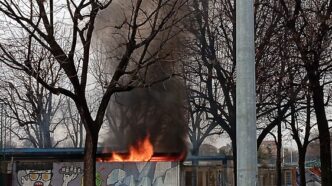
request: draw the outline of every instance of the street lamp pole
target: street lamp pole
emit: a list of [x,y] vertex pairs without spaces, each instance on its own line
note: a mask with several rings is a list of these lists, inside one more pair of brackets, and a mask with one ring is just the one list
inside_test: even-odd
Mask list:
[[256,129],[256,111],[255,78],[255,59],[254,36],[254,21],[253,0],[236,0],[236,73],[236,134],[237,156],[237,186],[255,186],[257,181],[257,152]]

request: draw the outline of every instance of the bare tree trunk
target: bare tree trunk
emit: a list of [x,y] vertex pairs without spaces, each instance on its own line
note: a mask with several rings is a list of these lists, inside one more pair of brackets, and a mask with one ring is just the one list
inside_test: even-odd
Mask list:
[[277,143],[277,155],[276,164],[277,180],[277,186],[281,186],[282,184],[282,165],[281,167],[282,161],[282,157],[281,153],[282,147],[282,142],[281,125],[281,121],[278,125]]
[[300,186],[306,186],[306,182],[305,169],[305,162],[306,148],[299,148],[299,158],[298,162],[300,177]]
[[51,117],[53,105],[52,106],[53,97],[51,92],[49,92],[48,95],[48,97],[45,104],[46,104],[46,109],[48,110],[43,110],[43,118],[41,123],[42,127],[43,141],[43,147],[46,148],[51,148],[52,146],[51,138],[50,133],[50,127]]
[[[324,101],[324,95],[323,88],[320,84],[320,76],[318,68],[318,65],[308,65],[307,68],[311,92],[312,90],[312,95],[317,122],[318,126],[320,145],[321,172],[321,180],[322,186],[331,186],[332,184],[331,160],[330,137],[328,122],[326,116]],[[315,64],[320,64],[316,62]]]
[[[197,178],[198,168],[197,170],[198,164],[198,160],[194,158],[192,161],[192,178],[190,179],[192,179],[191,183],[192,181],[192,186],[197,186]],[[194,157],[199,155],[199,145],[196,143],[198,142],[194,143],[193,144],[193,148],[191,152],[192,156]]]
[[[49,128],[50,120],[47,119],[49,118],[45,118],[41,121],[40,126],[41,124],[40,130],[42,139],[41,140],[42,144],[41,145],[42,148],[51,148],[52,146]],[[47,113],[47,115],[51,114],[49,113]],[[51,116],[46,116],[46,117],[50,117]]]
[[83,146],[83,125],[80,119],[79,124],[79,141],[80,139],[79,143],[79,147],[82,148]]
[[95,186],[96,177],[95,173],[96,169],[96,153],[97,149],[98,135],[96,135],[90,131],[87,130],[85,143],[84,162],[84,174],[83,185],[86,186]]

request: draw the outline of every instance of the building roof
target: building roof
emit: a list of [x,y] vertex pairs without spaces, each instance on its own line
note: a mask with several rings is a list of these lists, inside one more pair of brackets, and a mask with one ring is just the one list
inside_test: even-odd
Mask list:
[[[49,159],[59,159],[63,160],[74,159],[82,160],[84,155],[84,148],[6,148],[4,149],[0,149],[0,159],[3,160],[10,160],[13,158],[16,160],[27,160],[44,159],[42,160]],[[190,161],[194,160],[203,161],[223,161],[232,159],[232,157],[220,155],[216,156],[194,156],[188,155],[185,161]],[[105,153],[102,147],[97,149],[96,157],[110,157],[112,153]]]

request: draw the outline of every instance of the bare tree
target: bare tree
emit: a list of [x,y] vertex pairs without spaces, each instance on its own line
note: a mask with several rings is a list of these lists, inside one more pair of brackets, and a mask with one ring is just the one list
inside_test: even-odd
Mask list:
[[221,135],[223,132],[216,122],[212,120],[211,122],[211,117],[210,117],[208,112],[201,111],[197,109],[194,108],[196,107],[189,107],[188,117],[189,119],[189,138],[192,145],[191,154],[194,156],[198,156],[199,150],[200,147],[206,138],[210,136],[217,135]]
[[70,146],[82,148],[84,144],[84,132],[83,125],[80,118],[79,114],[74,104],[69,98],[65,98],[64,102],[61,106],[59,110],[59,117],[61,121],[62,126],[64,126],[66,130],[65,131],[67,132],[66,139],[67,139],[71,142]]
[[[167,63],[166,58],[171,59],[172,50],[163,50],[170,39],[176,37],[177,32],[174,25],[178,23],[183,14],[178,14],[185,3],[181,0],[153,1],[148,2],[140,0],[126,1],[106,1],[102,2],[95,0],[68,1],[64,4],[60,1],[54,2],[53,0],[47,1],[17,1],[5,0],[0,2],[0,13],[7,20],[8,28],[15,28],[2,34],[0,46],[1,51],[0,56],[0,61],[18,71],[22,71],[33,77],[48,90],[55,94],[62,94],[72,99],[75,104],[86,132],[84,164],[84,185],[90,186],[95,184],[95,156],[97,148],[98,134],[104,120],[104,116],[110,99],[114,93],[132,90],[136,87],[149,87],[156,83],[170,78],[174,76],[172,72],[165,76],[157,76],[146,83],[144,75],[154,62]],[[94,33],[96,20],[100,11],[113,6],[118,6],[117,10],[123,10],[127,12],[111,15],[114,19],[123,18],[118,22],[106,28],[112,30],[108,33],[119,36],[123,40],[113,41],[122,48],[112,60],[112,74],[105,84],[105,93],[100,96],[98,109],[93,114],[87,100],[88,78],[90,65],[91,43]],[[66,77],[65,84],[45,82],[41,77],[42,69],[34,68],[35,58],[27,57],[30,52],[37,52],[27,44],[29,36],[40,46],[46,49],[58,63],[51,70],[60,70]],[[62,15],[69,16],[69,19],[58,18],[62,10],[66,12]],[[34,13],[26,14],[30,11]]]
[[[53,143],[52,134],[61,121],[55,121],[54,116],[62,102],[58,99],[54,99],[52,93],[46,89],[32,78],[32,77],[25,74],[17,74],[10,69],[2,68],[4,77],[6,77],[6,80],[2,80],[0,87],[1,93],[1,102],[6,105],[6,116],[11,119],[10,131],[20,140],[27,140],[36,148],[48,148],[55,147],[65,139],[62,139]],[[51,67],[52,65],[53,61],[49,60],[48,61]],[[42,53],[41,57],[46,57]],[[49,68],[45,68],[45,70],[49,70]],[[52,78],[56,79],[60,76]],[[45,79],[45,81],[51,82],[50,81]],[[48,74],[48,71],[44,72]]]
[[327,77],[330,77],[331,68],[331,55],[330,57],[332,26],[331,20],[332,8],[332,3],[330,0],[318,1],[309,1],[303,2],[299,0],[290,1],[280,0],[279,4],[276,8],[283,16],[283,22],[291,36],[292,42],[297,48],[309,79],[309,86],[313,101],[313,105],[317,121],[319,133],[321,160],[322,164],[321,168],[322,172],[322,185],[332,185],[331,156],[330,141],[326,139],[330,139],[329,126],[327,119],[325,105],[324,88],[329,83],[323,80]]
[[234,41],[235,32],[234,28],[235,22],[235,11],[233,1],[213,1],[195,0],[191,3],[192,13],[191,19],[186,26],[187,30],[195,37],[188,44],[190,51],[190,62],[187,71],[192,75],[188,76],[193,80],[189,83],[193,86],[189,86],[191,92],[190,95],[191,104],[195,110],[205,113],[209,113],[210,120],[212,124],[218,124],[229,136],[232,141],[232,147],[234,159],[236,159],[235,122],[235,52],[235,39]]
[[[197,99],[201,99],[196,97],[196,99],[190,96],[189,95],[190,101],[191,102],[196,102],[194,104],[189,103],[188,109],[189,129],[189,137],[191,144],[191,155],[196,156],[198,156],[200,148],[204,141],[210,136],[217,135],[221,135],[223,132],[219,125],[211,119],[211,117],[208,112],[198,109],[193,105],[205,105],[203,104],[197,103]],[[197,167],[199,163],[197,159],[193,159],[192,161],[192,165],[195,166],[194,169],[192,176],[192,185],[195,186],[197,185],[197,175],[198,171]],[[203,99],[199,100],[204,102],[206,100]]]
[[292,132],[292,136],[295,141],[297,145],[299,157],[298,161],[300,176],[300,181],[301,185],[305,185],[306,183],[305,167],[306,153],[309,144],[318,138],[316,137],[311,135],[312,129],[316,126],[311,120],[311,116],[313,111],[312,108],[312,104],[310,94],[307,94],[306,99],[306,103],[302,103],[303,104],[306,104],[306,108],[302,111],[295,111],[297,105],[295,104],[291,106],[291,117],[289,123],[289,127]]
[[[236,139],[235,92],[235,83],[236,75],[235,68],[236,64],[235,57],[235,2],[231,0],[221,0],[215,1],[193,0],[192,5],[193,14],[191,23],[187,25],[188,30],[194,35],[194,41],[189,44],[192,53],[190,53],[191,64],[194,64],[190,73],[201,83],[204,90],[194,90],[191,95],[193,99],[202,98],[206,100],[205,104],[200,105],[196,105],[196,107],[211,114],[211,120],[221,126],[229,136],[232,141],[233,155],[236,160]],[[257,113],[258,121],[265,121],[263,127],[258,126],[261,132],[258,138],[258,146],[270,131],[282,121],[290,106],[290,100],[278,99],[273,93],[272,89],[277,90],[277,85],[275,87],[276,73],[280,68],[279,63],[281,58],[275,58],[278,47],[272,45],[277,43],[278,39],[276,35],[280,29],[279,24],[281,16],[266,5],[272,2],[266,0],[262,0],[255,3],[256,53],[257,79],[257,92],[258,96],[257,103]],[[271,120],[263,119],[277,111],[279,107],[279,111],[277,117],[270,117]],[[284,90],[281,94],[286,95],[288,91]],[[284,87],[285,82],[282,78],[282,87]],[[234,169],[234,174],[236,177],[236,169]]]

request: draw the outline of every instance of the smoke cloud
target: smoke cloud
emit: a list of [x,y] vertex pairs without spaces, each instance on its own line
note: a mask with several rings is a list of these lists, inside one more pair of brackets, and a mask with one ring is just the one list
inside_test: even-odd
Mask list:
[[[156,152],[165,153],[179,153],[186,150],[186,145],[187,123],[185,117],[185,91],[184,82],[177,76],[171,75],[181,72],[181,64],[176,60],[180,57],[181,49],[181,45],[177,42],[181,40],[180,28],[178,24],[173,24],[183,15],[180,8],[176,8],[177,13],[173,14],[173,18],[167,20],[166,29],[159,33],[147,48],[141,47],[134,52],[127,67],[127,71],[137,71],[134,78],[130,73],[119,80],[119,84],[123,86],[130,83],[139,86],[153,84],[146,88],[136,88],[128,92],[117,93],[113,95],[109,104],[107,115],[111,130],[109,137],[105,142],[104,146],[111,146],[114,150],[121,151],[126,151],[130,145],[136,144],[138,140],[143,140],[148,134]],[[98,48],[103,53],[104,59],[103,68],[108,78],[111,78],[119,62],[125,51],[125,47],[128,42],[130,33],[132,28],[126,22],[132,22],[132,13],[137,1],[121,0],[113,0],[112,5],[98,15],[96,22],[96,27],[97,33],[96,37]],[[143,23],[146,18],[152,15],[149,19],[153,19],[155,10],[158,4],[158,0],[143,0],[138,18],[138,23]],[[139,27],[136,39],[137,43],[147,38],[151,32],[151,23],[154,20],[150,20]],[[179,7],[182,1],[169,0],[168,3],[159,13],[160,18],[156,19],[157,24],[162,24],[163,17],[167,16],[172,4],[177,2]],[[157,83],[152,83],[163,79],[168,79]],[[143,66],[141,61],[146,61]]]

